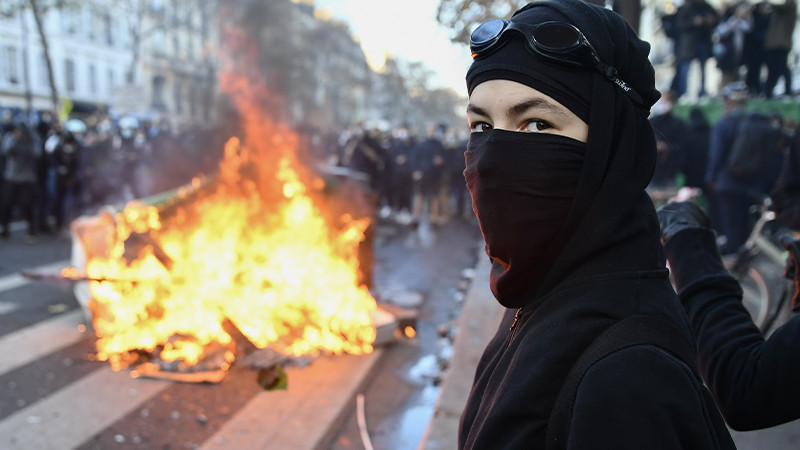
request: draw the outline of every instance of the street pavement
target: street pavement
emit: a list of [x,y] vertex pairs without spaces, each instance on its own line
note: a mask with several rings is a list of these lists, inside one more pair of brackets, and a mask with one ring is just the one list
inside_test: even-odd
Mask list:
[[[383,376],[394,392],[413,391],[379,372],[391,352],[412,354],[425,347],[424,342],[401,342],[368,355],[319,358],[307,367],[288,367],[289,388],[284,391],[263,391],[256,382],[256,372],[235,365],[220,384],[188,384],[156,379],[132,378],[128,371],[113,372],[106,363],[91,360],[95,336],[86,331],[88,323],[72,292],[72,284],[35,282],[19,275],[23,269],[52,273],[70,264],[71,242],[67,236],[39,236],[32,244],[22,239],[23,230],[17,230],[9,240],[0,241],[0,387],[0,449],[100,449],[124,447],[139,448],[288,448],[292,449],[341,448],[361,448],[361,442],[340,431],[341,424],[354,415],[355,398],[363,391],[368,398],[367,411],[380,409],[383,396],[368,397],[369,384],[380,384],[369,377]],[[390,284],[384,291],[395,291],[413,298],[410,291],[397,290],[396,279],[405,280],[404,285],[418,288],[428,283],[421,272],[441,285],[427,294],[431,303],[443,303],[438,317],[420,324],[419,332],[437,338],[436,324],[446,323],[459,299],[445,293],[454,286],[466,262],[474,263],[479,234],[473,223],[441,227],[437,242],[429,247],[419,242],[401,254],[379,252],[382,282]],[[390,448],[385,442],[391,435],[380,430],[388,426],[374,414],[366,416],[379,448]],[[413,444],[390,447],[398,449],[416,447],[428,419],[423,415]],[[399,232],[391,244],[404,249],[404,234]],[[383,280],[386,269],[397,277]],[[409,409],[409,414],[426,409]],[[428,384],[425,393],[433,392]]]
[[[272,448],[311,449],[328,448],[331,436],[346,414],[351,414],[357,397],[384,351],[380,349],[371,355],[319,359],[306,368],[289,368],[290,388],[285,391],[264,392],[255,382],[253,371],[233,368],[222,383],[201,385],[150,379],[132,379],[127,372],[112,372],[106,363],[88,360],[94,338],[81,327],[86,321],[68,285],[32,282],[18,275],[22,268],[48,270],[69,265],[69,240],[63,236],[43,236],[33,245],[14,238],[0,242],[0,387],[0,449],[100,449],[125,447],[134,448]],[[502,308],[495,302],[488,287],[488,261],[479,249],[472,279],[456,321],[451,360],[442,377],[441,388],[419,449],[455,449],[458,420],[469,391],[477,361],[484,347],[497,328]],[[800,443],[800,420],[771,429],[733,434],[739,449],[796,449]],[[350,442],[348,448],[363,448],[360,442]]]

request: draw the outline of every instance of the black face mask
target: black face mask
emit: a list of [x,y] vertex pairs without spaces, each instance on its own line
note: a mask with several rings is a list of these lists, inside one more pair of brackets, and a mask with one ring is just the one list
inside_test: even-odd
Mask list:
[[492,260],[490,282],[493,293],[500,303],[507,307],[522,307],[538,284],[545,276],[555,256],[550,246],[562,228],[570,211],[581,171],[586,147],[585,143],[567,137],[542,133],[524,133],[501,130],[471,134],[466,157],[465,179],[473,200],[473,208],[478,218],[488,254]]

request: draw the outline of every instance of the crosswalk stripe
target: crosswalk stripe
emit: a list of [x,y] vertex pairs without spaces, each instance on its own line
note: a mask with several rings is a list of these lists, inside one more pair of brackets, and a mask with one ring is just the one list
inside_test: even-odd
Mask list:
[[353,393],[364,381],[372,366],[380,359],[383,349],[376,349],[373,353],[365,355],[321,358],[314,361],[311,367],[301,369],[294,367],[287,368],[288,386],[287,390],[262,392],[249,401],[239,412],[201,446],[201,450],[272,448],[276,446],[298,450],[318,448],[328,429],[327,424],[333,423],[341,414]]
[[18,274],[13,274],[0,278],[0,292],[13,289],[30,283],[31,281]]
[[27,230],[27,223],[23,221],[13,221],[9,226],[9,231],[12,232],[16,232],[24,230]]
[[[30,283],[31,281],[19,274],[12,274],[0,278],[0,292],[13,289]],[[70,263],[67,259],[62,261],[58,261],[53,263],[32,268],[31,270],[45,272],[54,272],[70,265]]]
[[110,367],[103,367],[48,397],[17,412],[0,423],[0,449],[18,449],[57,450],[74,448],[114,423],[169,386],[171,382],[150,379],[132,378],[126,374],[112,371]]
[[15,304],[12,303],[0,302],[0,315],[7,314],[14,311],[19,308],[19,306]]
[[83,335],[78,329],[84,318],[81,310],[75,310],[35,324],[4,336],[0,340],[0,375],[37,359],[54,351],[77,342]]

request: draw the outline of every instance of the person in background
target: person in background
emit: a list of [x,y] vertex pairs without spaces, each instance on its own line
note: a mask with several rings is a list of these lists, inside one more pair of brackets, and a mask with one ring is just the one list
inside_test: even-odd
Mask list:
[[673,92],[665,92],[653,107],[650,122],[655,132],[656,140],[657,158],[655,170],[652,178],[650,188],[672,188],[676,186],[676,179],[681,170],[685,158],[688,134],[687,126],[684,120],[674,115],[673,111],[676,98]]
[[37,143],[28,127],[20,123],[13,128],[10,140],[5,140],[2,151],[5,156],[5,168],[3,175],[5,188],[0,215],[0,238],[7,239],[10,235],[10,221],[14,212],[18,210],[27,223],[27,229],[26,242],[33,242],[37,233],[34,212],[36,197],[37,163],[39,156]]
[[723,14],[723,18],[714,30],[714,55],[721,73],[720,88],[736,81],[740,81],[740,70],[744,64],[744,55],[745,37],[752,27],[752,17],[750,4],[743,2],[738,2],[727,6]]
[[689,70],[693,61],[697,59],[700,65],[700,86],[696,96],[703,98],[706,94],[706,62],[712,55],[712,34],[719,21],[718,14],[714,8],[704,0],[688,0],[679,7],[677,13],[677,20],[680,36],[676,53],[678,61],[678,75],[677,96],[682,97],[687,91],[687,86]]
[[[667,274],[655,208],[646,191],[656,162],[656,141],[647,115],[659,96],[646,42],[640,40],[623,18],[609,9],[578,0],[538,0],[518,10],[509,21],[491,20],[477,27],[470,38],[473,61],[466,75],[469,100],[467,115],[471,131],[464,174],[491,264],[489,281],[493,295],[507,311],[478,363],[472,387],[460,420],[459,449],[627,448],[632,449],[735,448],[712,397],[695,371],[696,356],[666,349],[664,345],[682,343],[693,351],[690,328]],[[641,321],[651,323],[635,330],[668,330],[666,340],[656,344],[624,326]],[[594,353],[612,333],[623,340],[611,353]]]
[[73,133],[66,131],[62,140],[56,148],[52,156],[56,175],[55,220],[56,229],[60,231],[67,231],[66,227],[76,215],[80,198],[80,191],[83,186],[80,177],[84,150],[82,144]]
[[456,141],[453,150],[446,159],[446,165],[450,173],[450,195],[453,206],[452,216],[458,219],[466,219],[468,211],[471,214],[469,193],[464,182],[463,172],[465,168],[465,163],[464,154],[467,150],[468,140],[456,135]]
[[383,145],[384,135],[388,130],[384,124],[377,121],[373,121],[364,125],[363,130],[355,133],[346,141],[340,161],[341,165],[366,175],[368,186],[376,200],[385,193],[384,187],[386,168],[386,160],[387,152]]
[[721,250],[723,254],[734,254],[745,241],[749,232],[749,206],[754,203],[751,186],[735,177],[728,168],[727,164],[740,122],[745,115],[745,109],[748,99],[748,90],[744,83],[736,82],[728,85],[723,89],[724,108],[722,116],[713,126],[709,138],[709,157],[705,180],[709,193],[710,210],[716,214],[711,216],[711,224],[724,239]]
[[795,316],[765,338],[742,303],[742,288],[724,266],[716,242],[715,235],[703,210],[696,204],[688,201],[667,204],[658,211],[663,243],[678,294],[691,324],[696,340],[699,367],[702,375],[727,423],[735,430],[746,431],[771,427],[800,418],[800,385],[796,382],[800,376],[800,316]]
[[787,137],[790,144],[783,163],[781,172],[770,194],[772,202],[771,208],[775,211],[777,220],[793,230],[800,231],[800,135],[797,131],[799,127],[796,123],[790,135],[787,131]]
[[783,3],[773,3],[771,17],[766,32],[764,43],[764,56],[768,72],[764,87],[764,93],[767,98],[773,97],[775,88],[779,79],[783,77],[784,85],[783,95],[792,97],[792,75],[788,65],[788,60],[793,44],[793,35],[797,17],[797,4],[795,0],[784,0]]
[[413,213],[413,224],[418,225],[423,221],[427,220],[434,224],[438,223],[441,208],[439,195],[444,167],[444,147],[442,141],[446,129],[444,125],[432,123],[427,125],[425,138],[414,146],[412,153],[412,178],[414,182]]
[[745,34],[744,49],[744,60],[746,69],[745,82],[752,97],[758,97],[764,94],[764,85],[761,75],[762,68],[765,63],[765,57],[764,44],[772,11],[771,6],[766,0],[757,3],[751,7],[751,15],[752,23],[749,32]]
[[403,125],[393,129],[392,148],[388,162],[390,169],[390,204],[395,218],[399,223],[406,224],[411,223],[413,189],[411,156],[415,144],[415,140],[407,126]]
[[688,187],[697,188],[701,189],[705,194],[708,190],[705,180],[705,175],[708,163],[708,151],[710,131],[710,124],[702,109],[694,105],[690,110],[689,119],[687,125],[686,149],[681,170],[685,177],[684,185]]

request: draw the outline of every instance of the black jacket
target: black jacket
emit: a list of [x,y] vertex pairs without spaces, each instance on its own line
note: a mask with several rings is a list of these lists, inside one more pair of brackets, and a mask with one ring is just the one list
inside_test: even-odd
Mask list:
[[[621,318],[636,314],[647,314],[681,326],[688,333],[688,326],[664,270],[580,277],[569,280],[553,291],[536,310],[528,312],[523,308],[514,327],[515,311],[509,310],[479,363],[475,383],[462,419],[461,448],[489,449],[544,448],[550,410],[572,364],[597,335]],[[684,363],[662,350],[651,346],[640,346],[621,351],[604,359],[588,372],[579,387],[568,440],[570,448],[699,449],[734,448],[731,439],[708,391]]]
[[797,375],[800,371],[800,317],[796,316],[774,331],[766,341],[741,302],[742,291],[738,283],[724,268],[717,249],[713,231],[703,228],[683,230],[671,238],[665,246],[680,297],[697,339],[699,367],[726,421],[733,429],[745,431],[770,427],[800,418],[800,386]]

